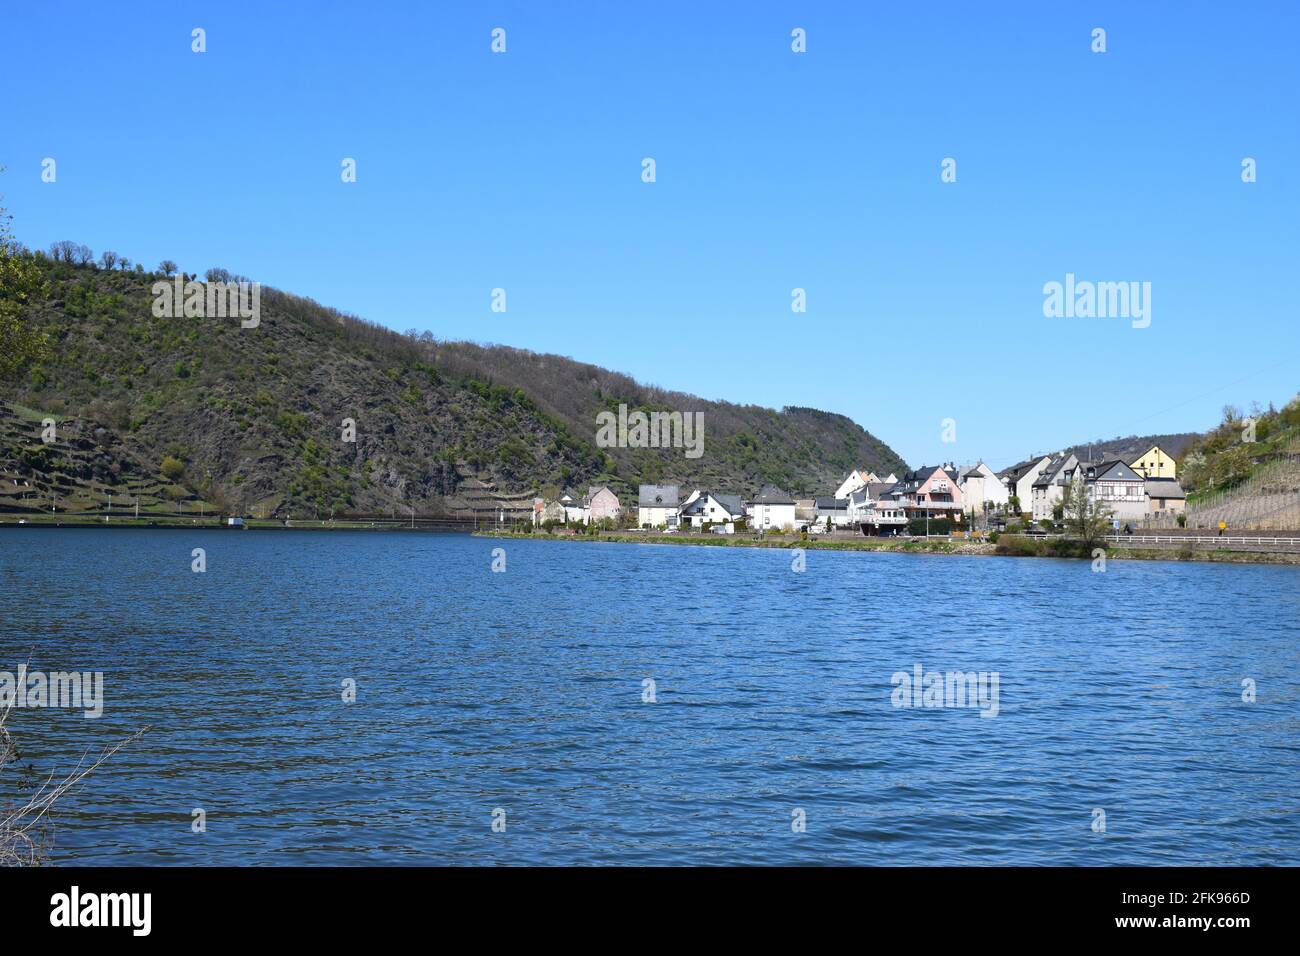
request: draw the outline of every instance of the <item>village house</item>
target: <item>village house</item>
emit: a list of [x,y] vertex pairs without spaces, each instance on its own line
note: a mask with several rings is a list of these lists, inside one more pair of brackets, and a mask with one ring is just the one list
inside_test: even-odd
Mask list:
[[857,525],[877,522],[880,516],[880,509],[885,506],[892,508],[900,507],[888,493],[898,483],[874,482],[859,490],[850,494],[848,501],[848,516],[850,524]]
[[860,528],[863,534],[870,536],[897,534],[904,531],[908,520],[904,504],[890,497],[889,493],[896,483],[874,482],[851,494],[847,502],[847,519],[849,526]]
[[1078,458],[1073,453],[1053,456],[1051,461],[1042,471],[1033,484],[1031,490],[1031,513],[1035,521],[1050,520],[1055,517],[1055,509],[1063,500],[1066,486],[1073,480],[1074,473],[1079,464]]
[[565,510],[565,522],[571,524],[586,524],[590,517],[590,510],[589,499],[582,497],[578,497],[577,492],[569,490],[563,493],[558,500]]
[[1129,464],[1133,471],[1147,479],[1176,479],[1176,462],[1157,445],[1153,445],[1149,450],[1131,460]]
[[986,510],[999,510],[1005,508],[1009,496],[1006,488],[995,472],[981,460],[977,464],[960,470],[958,483],[961,489],[965,511],[978,513]]
[[589,505],[589,515],[591,521],[598,522],[607,518],[617,522],[621,514],[619,498],[606,486],[590,487],[587,498]]
[[1032,488],[1042,471],[1052,461],[1051,456],[1045,455],[1029,458],[997,473],[1008,493],[1008,501],[1013,497],[1017,499],[1020,513],[1029,512],[1032,506]]
[[860,522],[873,507],[875,502],[868,487],[849,493],[848,500],[847,513],[850,523],[856,524]]
[[855,522],[865,536],[887,536],[905,533],[909,519],[905,508],[899,503],[887,501],[877,501]]
[[566,511],[565,507],[559,500],[546,503],[538,514],[539,525],[551,522],[562,524],[566,523]]
[[911,518],[951,518],[960,522],[963,512],[963,498],[956,470],[950,467],[924,466],[919,469],[907,472],[886,494],[893,502],[903,507]]
[[696,490],[679,509],[681,525],[700,528],[707,524],[714,525],[729,525],[744,518],[744,510],[739,496],[720,494]]
[[849,527],[851,523],[849,515],[849,497],[820,497],[815,499],[815,523],[824,528],[829,518],[833,527],[838,528]]
[[1122,460],[1113,459],[1100,463],[1083,463],[1079,466],[1085,476],[1089,497],[1109,510],[1115,519],[1123,521],[1139,519],[1148,512],[1148,507],[1144,479]]
[[1178,514],[1184,512],[1186,507],[1186,495],[1178,481],[1172,478],[1146,478],[1145,485],[1149,512],[1157,514],[1164,513]]
[[775,486],[768,485],[763,487],[758,495],[751,501],[748,509],[751,527],[761,530],[791,530],[796,526],[795,501]]
[[833,497],[837,499],[847,499],[852,492],[860,490],[870,483],[879,482],[879,478],[872,472],[866,469],[853,469],[836,490]]
[[638,527],[647,528],[667,528],[676,529],[679,521],[679,489],[677,485],[644,485],[639,485],[638,498]]

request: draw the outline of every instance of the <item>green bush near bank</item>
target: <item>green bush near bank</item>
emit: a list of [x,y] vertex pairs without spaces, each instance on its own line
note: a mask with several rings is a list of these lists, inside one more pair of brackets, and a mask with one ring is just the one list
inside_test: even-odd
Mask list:
[[996,554],[1006,556],[1035,557],[1092,558],[1092,549],[1083,541],[1066,538],[1037,538],[1011,534],[999,535],[995,543],[996,547]]
[[919,518],[908,521],[908,535],[926,535],[928,530],[929,535],[950,535],[956,525],[952,519],[929,519],[927,525],[927,519]]

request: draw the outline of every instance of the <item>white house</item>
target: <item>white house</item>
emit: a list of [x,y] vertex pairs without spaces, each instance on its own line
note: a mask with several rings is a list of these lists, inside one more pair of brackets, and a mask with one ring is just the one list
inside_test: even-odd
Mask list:
[[873,513],[878,502],[885,501],[892,503],[893,499],[889,493],[898,482],[891,483],[881,482],[874,482],[857,491],[850,494],[847,507],[848,517],[851,524],[858,524],[869,517],[873,517]]
[[848,500],[847,512],[850,523],[857,524],[863,519],[872,508],[873,500],[868,487],[850,493]]
[[1033,519],[1037,521],[1053,519],[1056,506],[1063,500],[1066,485],[1072,480],[1080,461],[1072,454],[1055,456],[1052,461],[1041,473],[1031,488],[1031,508]]
[[643,528],[647,527],[658,528],[677,528],[679,519],[679,490],[677,485],[643,485],[639,485],[638,504],[638,526]]
[[571,524],[586,524],[590,517],[590,503],[588,498],[578,497],[576,492],[567,491],[559,497],[559,503],[563,506],[565,514],[565,522]]
[[879,481],[878,477],[872,472],[865,469],[853,469],[837,489],[833,497],[837,499],[847,499],[852,492],[859,491],[870,483],[874,483]]
[[696,490],[680,508],[681,524],[699,528],[706,524],[724,524],[733,523],[744,517],[744,510],[739,496],[716,494],[709,492]]
[[967,511],[982,512],[986,504],[995,509],[1005,507],[1009,497],[1007,489],[995,472],[981,460],[975,465],[962,469],[959,474],[959,483],[962,493],[964,507]]
[[1052,462],[1052,457],[1044,454],[1016,464],[998,473],[1009,497],[1018,498],[1020,513],[1030,511],[1032,504],[1032,487],[1044,468]]
[[[837,498],[820,497],[815,499],[816,515],[816,523],[820,526],[824,527],[829,517],[832,527],[839,528],[849,527],[851,523],[849,515],[849,497]],[[865,485],[862,490],[865,491]]]
[[749,503],[750,527],[763,530],[774,530],[793,529],[796,521],[794,500],[776,487],[769,485],[763,487],[758,495]]

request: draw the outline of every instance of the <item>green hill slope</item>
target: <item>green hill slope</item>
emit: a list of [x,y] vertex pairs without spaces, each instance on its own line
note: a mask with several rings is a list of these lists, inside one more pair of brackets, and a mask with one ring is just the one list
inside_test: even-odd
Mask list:
[[1248,417],[1235,408],[1226,408],[1221,423],[1191,443],[1179,460],[1179,476],[1192,501],[1229,491],[1246,483],[1263,469],[1300,456],[1300,395],[1281,408],[1254,409]]
[[[625,496],[641,481],[679,481],[747,495],[769,481],[801,494],[827,494],[850,467],[867,466],[881,473],[906,467],[891,449],[845,417],[811,409],[775,410],[713,402],[643,386],[625,376],[558,356],[406,336],[280,291],[262,289],[260,326],[245,330],[236,319],[154,317],[150,287],[163,276],[58,262],[38,254],[48,293],[26,316],[49,336],[49,356],[1,387],[0,472],[13,479],[90,494],[121,493],[128,479],[149,487],[159,501],[198,502],[233,513],[305,516],[330,512],[452,514],[487,500],[519,499],[569,486],[608,483]],[[679,449],[596,448],[596,414],[622,402],[634,408],[703,412],[705,427],[704,455],[692,461]],[[74,435],[74,445],[39,448],[40,417],[58,418],[61,436]],[[355,421],[355,443],[342,441],[345,418]],[[161,475],[164,456],[180,463],[169,465],[170,479]]]

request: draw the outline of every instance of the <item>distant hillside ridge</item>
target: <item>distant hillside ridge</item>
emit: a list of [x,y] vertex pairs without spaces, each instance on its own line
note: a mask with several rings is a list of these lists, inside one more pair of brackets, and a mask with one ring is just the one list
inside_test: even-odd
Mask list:
[[[175,280],[160,273],[114,269],[36,254],[49,294],[28,310],[29,318],[49,337],[48,355],[0,387],[10,409],[0,439],[0,471],[42,481],[39,469],[66,467],[64,490],[84,479],[109,494],[116,473],[92,466],[94,441],[113,451],[103,459],[118,470],[153,471],[133,479],[163,500],[194,499],[225,512],[277,516],[341,513],[449,514],[508,500],[521,508],[531,495],[606,483],[628,501],[639,483],[679,482],[748,496],[770,482],[798,495],[828,494],[851,468],[866,467],[883,473],[907,468],[895,451],[843,415],[797,407],[776,410],[665,391],[593,365],[508,347],[439,341],[427,333],[405,335],[290,293],[262,286],[258,327],[242,328],[239,318],[156,317],[152,283]],[[681,448],[596,447],[597,415],[623,404],[636,411],[702,412],[705,435],[701,457],[688,459]],[[47,415],[75,433],[76,445],[51,445],[44,453],[31,448]],[[61,461],[59,451],[76,448],[77,461]]]
[[1171,457],[1176,459],[1181,456],[1190,443],[1199,437],[1198,432],[1158,434],[1135,436],[1129,436],[1078,444],[1065,449],[1067,453],[1073,453],[1082,458],[1090,454],[1093,459],[1101,458],[1118,457],[1127,461],[1135,459],[1147,451],[1156,444]]

